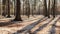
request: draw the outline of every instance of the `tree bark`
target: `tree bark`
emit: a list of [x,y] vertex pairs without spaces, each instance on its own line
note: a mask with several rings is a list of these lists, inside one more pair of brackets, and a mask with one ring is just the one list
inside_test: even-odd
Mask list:
[[33,11],[34,13],[33,8],[33,4],[32,7],[32,16],[34,15]]
[[34,7],[34,13],[36,10],[36,1],[38,0],[34,0],[34,5],[33,9]]
[[16,0],[13,0],[14,4],[14,17],[16,14],[16,9],[15,8],[16,4]]
[[28,17],[29,19],[30,13],[30,5],[29,0],[26,0],[26,14]]
[[27,13],[29,19],[30,13],[30,5],[29,0],[26,1],[28,1],[27,4],[28,2],[27,7],[28,5],[27,9],[28,15]]
[[47,12],[48,18],[50,18],[49,14],[50,15],[49,11],[50,13],[50,0],[49,0],[48,7],[48,14]]
[[6,0],[3,0],[2,4],[3,2],[3,11],[2,16],[6,16]]
[[23,16],[24,14],[24,0],[23,1]]
[[12,17],[10,15],[10,0],[7,0],[8,4],[8,9],[7,14],[7,18],[8,18]]
[[55,5],[56,3],[55,2],[57,1],[53,0],[53,8],[52,6],[53,12],[52,10],[53,14],[54,19],[55,17]]
[[44,8],[45,8],[44,12],[44,16],[47,17],[48,16],[47,13],[47,5],[46,0],[44,0]]
[[22,21],[20,12],[21,8],[21,4],[20,0],[16,0],[16,15],[14,21]]

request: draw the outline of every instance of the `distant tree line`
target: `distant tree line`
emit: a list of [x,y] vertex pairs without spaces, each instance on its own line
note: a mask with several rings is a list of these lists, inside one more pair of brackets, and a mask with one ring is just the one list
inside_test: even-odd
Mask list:
[[[43,3],[44,3],[43,9],[44,9],[43,14],[44,16],[50,18],[50,11],[52,11],[52,15],[53,15],[53,17],[55,18],[55,12],[57,11],[55,9],[56,9],[56,0],[50,0],[48,1],[48,5],[47,5],[47,0],[43,0]],[[23,6],[22,6],[23,7],[23,15],[25,15],[28,16],[28,19],[31,14],[31,11],[32,11],[32,16],[34,15],[34,12],[36,12],[36,9],[37,9],[36,7],[37,7],[37,0],[34,0],[34,4],[32,5],[32,8],[31,8],[30,0],[23,0]],[[14,16],[15,16],[15,18],[14,21],[22,21],[22,18],[21,18],[21,0],[12,0],[14,2]],[[2,4],[3,5],[2,8],[4,9],[2,10],[2,16],[7,17],[7,18],[11,18],[11,13],[10,10],[12,9],[10,8],[11,6],[10,5],[11,4],[11,1],[10,0],[2,0]],[[37,14],[39,13],[39,16],[41,11],[40,11],[40,4],[38,9],[39,9]],[[52,6],[51,5],[50,3],[52,1]],[[50,9],[52,9],[50,10]],[[40,0],[39,0],[40,1]],[[50,7],[51,6],[51,7]],[[52,8],[51,8],[52,7]],[[32,10],[31,9],[32,9]],[[30,11],[31,10],[31,11]]]

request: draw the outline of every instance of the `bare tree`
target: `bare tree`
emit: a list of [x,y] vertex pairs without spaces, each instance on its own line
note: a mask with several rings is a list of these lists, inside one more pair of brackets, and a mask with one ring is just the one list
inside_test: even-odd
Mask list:
[[33,7],[34,5],[32,3],[32,17],[33,15],[33,11],[34,13]]
[[47,15],[48,13],[48,18],[50,18],[49,14],[50,15],[49,11],[50,13],[50,0],[49,0],[48,7],[48,11]]
[[44,15],[47,16],[47,7],[46,0],[44,0],[44,6],[45,10],[44,11]]
[[27,6],[28,10],[27,8],[28,15],[27,13],[29,19],[30,14],[30,5],[29,0],[28,1],[28,8]]
[[34,8],[33,6],[35,12],[36,10],[36,0],[34,0]]
[[16,15],[14,21],[22,21],[20,12],[21,8],[21,4],[20,0],[16,0]]
[[38,11],[39,16],[40,14],[40,6],[39,4]]
[[8,4],[7,2],[8,6],[7,8],[8,8],[7,14],[7,18],[8,18],[12,17],[10,15],[10,0],[7,0]]
[[12,0],[14,11],[14,15],[15,17],[16,9],[15,8],[16,4],[16,0]]
[[29,19],[30,13],[30,5],[29,0],[26,0],[26,14],[28,17]]
[[23,16],[24,14],[24,0],[23,1]]
[[53,4],[52,8],[53,12],[52,10],[53,14],[54,19],[55,17],[55,5],[56,3],[55,2],[57,1],[53,0]]
[[47,0],[44,0],[44,7],[45,5],[44,9],[45,8],[44,12],[45,14],[44,13],[45,17],[46,17],[50,18],[47,7]]
[[2,16],[6,16],[6,1],[8,0],[4,0],[2,1],[3,5],[3,11]]

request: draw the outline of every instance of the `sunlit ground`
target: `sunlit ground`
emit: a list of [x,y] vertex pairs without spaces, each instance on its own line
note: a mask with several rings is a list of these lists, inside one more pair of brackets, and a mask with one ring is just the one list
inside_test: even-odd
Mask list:
[[[0,34],[15,34],[13,33],[18,34],[18,33],[21,34],[30,34],[28,33],[37,34],[60,34],[60,16],[58,15],[53,19],[52,15],[51,18],[44,17],[43,15],[38,15],[30,16],[30,18],[28,18],[28,17],[24,15],[25,16],[21,16],[23,21],[22,22],[20,21],[10,21],[14,19],[14,17],[8,18],[4,18],[6,17],[1,16],[0,23]],[[25,31],[20,32],[18,31],[23,30]],[[2,19],[2,17],[3,17],[3,18]],[[29,33],[29,31],[30,31],[30,32]]]

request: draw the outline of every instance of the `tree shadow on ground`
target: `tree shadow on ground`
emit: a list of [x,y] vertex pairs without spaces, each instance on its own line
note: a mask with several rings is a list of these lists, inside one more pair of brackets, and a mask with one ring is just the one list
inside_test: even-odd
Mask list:
[[[8,26],[14,24],[20,23],[24,21],[18,21],[10,20],[6,22],[0,22],[0,27]],[[31,19],[31,21],[32,21],[32,20]]]
[[[42,21],[40,20],[45,21],[42,19],[46,18],[44,17],[39,20],[29,25],[28,25],[22,29],[17,31],[18,32],[12,33],[14,34],[18,33],[16,34],[20,33],[23,33],[24,31],[28,32],[29,31],[34,27]],[[47,17],[45,20],[48,19]]]
[[57,21],[56,20],[54,24],[52,24],[52,28],[50,29],[49,34],[55,34],[56,32],[56,28],[55,30],[56,24],[59,19]]
[[50,23],[53,19],[51,19],[48,23],[44,24],[41,26],[36,30],[31,34],[35,34],[39,31],[40,31]]
[[20,23],[22,21],[11,21],[11,20],[7,22],[0,22],[0,27],[8,26],[9,25],[16,24],[17,22]]

